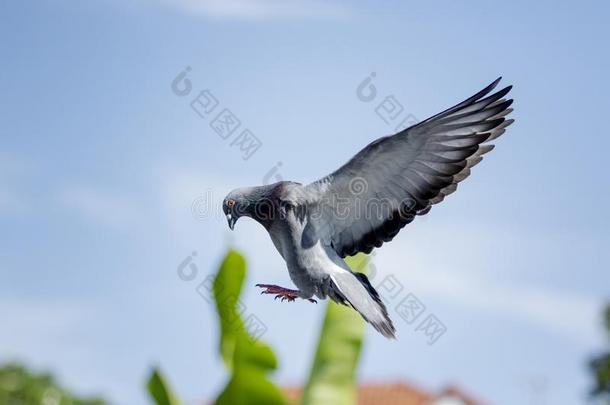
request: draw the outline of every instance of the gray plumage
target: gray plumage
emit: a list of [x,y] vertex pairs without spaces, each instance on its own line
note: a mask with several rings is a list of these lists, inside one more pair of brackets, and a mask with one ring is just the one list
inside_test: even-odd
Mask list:
[[258,221],[267,229],[275,246],[286,262],[291,279],[299,289],[298,296],[306,299],[315,296],[321,299],[328,297],[337,302],[352,306],[383,335],[390,338],[395,337],[395,329],[379,296],[364,274],[352,272],[342,258],[362,252],[367,253],[393,239],[400,230],[417,216],[427,214],[433,206],[455,191],[458,185],[494,146],[488,143],[499,137],[513,121],[504,117],[511,112],[512,100],[504,100],[511,86],[490,94],[500,81],[498,79],[484,89],[461,103],[396,134],[378,139],[364,148],[348,162],[332,174],[308,185],[291,182],[282,182],[266,186],[237,189],[226,197],[223,206],[231,230],[239,217],[248,216]]

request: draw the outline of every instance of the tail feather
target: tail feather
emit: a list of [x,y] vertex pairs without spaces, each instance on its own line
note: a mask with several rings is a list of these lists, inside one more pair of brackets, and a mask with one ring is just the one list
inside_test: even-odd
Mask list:
[[389,316],[386,308],[379,295],[370,283],[365,274],[347,271],[342,271],[336,273],[331,276],[333,290],[334,294],[329,295],[332,299],[342,304],[348,303],[369,323],[380,333],[384,336],[391,339],[395,339],[395,328]]

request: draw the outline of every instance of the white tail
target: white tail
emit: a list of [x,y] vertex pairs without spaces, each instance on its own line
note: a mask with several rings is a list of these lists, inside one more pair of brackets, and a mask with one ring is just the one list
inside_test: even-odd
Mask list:
[[341,298],[348,303],[368,322],[379,332],[384,336],[391,339],[395,339],[395,328],[391,320],[388,315],[387,310],[378,293],[372,286],[366,276],[361,273],[356,273],[342,269],[343,270],[335,272],[330,276],[338,297],[331,297],[341,303],[345,304],[345,302],[340,302]]

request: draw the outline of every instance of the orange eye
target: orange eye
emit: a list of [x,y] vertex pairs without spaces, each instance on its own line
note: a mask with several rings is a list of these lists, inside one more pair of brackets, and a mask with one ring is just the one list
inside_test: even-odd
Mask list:
[[235,201],[231,199],[230,198],[227,202],[227,206],[230,208],[233,208],[234,204],[235,206]]

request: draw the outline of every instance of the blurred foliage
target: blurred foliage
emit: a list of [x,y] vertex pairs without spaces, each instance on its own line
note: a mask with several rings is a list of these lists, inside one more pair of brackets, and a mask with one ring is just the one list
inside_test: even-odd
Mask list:
[[106,405],[106,402],[100,398],[91,398],[87,399],[77,397],[71,394],[66,390],[58,385],[50,374],[44,373],[34,373],[28,370],[24,367],[15,363],[10,363],[0,367],[0,404],[5,405]]
[[[277,360],[270,347],[249,333],[240,313],[241,304],[239,299],[246,272],[246,265],[244,257],[235,251],[231,249],[225,257],[217,273],[212,286],[220,325],[219,351],[222,359],[230,375],[228,383],[215,401],[215,405],[286,405],[286,401],[280,389],[268,379],[267,374],[277,368]],[[166,382],[157,370],[153,370],[147,385],[150,394],[157,405],[179,405]],[[249,328],[256,325],[249,324]]]
[[147,389],[154,401],[158,405],[180,405],[180,403],[171,390],[169,386],[159,370],[153,369],[147,383]]
[[[365,323],[359,314],[351,308],[329,301],[327,307],[318,345],[308,381],[301,399],[301,405],[351,405],[356,403],[356,389],[355,374],[360,354],[365,328]],[[361,254],[347,259],[347,263],[355,271],[366,273],[369,258],[365,255]]]
[[227,254],[220,267],[213,284],[214,296],[218,313],[221,333],[220,344],[220,352],[226,366],[231,373],[230,380],[216,401],[216,405],[282,405],[286,403],[281,390],[268,379],[267,374],[277,368],[277,359],[269,346],[258,339],[247,331],[239,311],[239,297],[246,273],[246,265],[244,257],[232,249]]
[[[593,359],[589,365],[595,380],[595,385],[592,391],[592,396],[606,399],[607,403],[610,404],[610,352],[606,352]],[[609,337],[610,339],[610,304],[605,308],[604,315],[604,323]]]
[[[221,358],[230,374],[227,384],[214,403],[218,405],[288,405],[281,390],[268,378],[268,374],[277,368],[277,360],[271,348],[247,330],[253,326],[244,323],[239,298],[245,277],[246,265],[244,257],[234,250],[230,250],[222,262],[212,286],[220,328],[219,350]],[[352,309],[329,301],[326,310],[313,363],[300,401],[300,405],[356,405],[356,388],[355,375],[362,347],[365,324],[360,315]],[[106,401],[101,398],[78,398],[59,386],[51,375],[46,373],[33,373],[17,363],[10,363],[0,366],[0,405],[107,405]],[[595,380],[591,395],[610,404],[610,350],[591,360],[589,366]],[[159,370],[153,369],[147,383],[147,390],[156,405],[181,405]],[[354,271],[366,273],[369,257],[361,254],[346,261]],[[610,339],[610,304],[604,309],[604,324]]]
[[[277,360],[271,348],[258,338],[262,329],[255,329],[262,326],[250,322],[251,318],[242,319],[243,306],[239,300],[246,272],[245,257],[231,249],[223,260],[212,285],[220,329],[219,349],[220,355],[230,375],[227,384],[215,401],[215,405],[287,405],[286,401],[280,389],[268,378],[268,374],[277,368]],[[309,378],[300,401],[302,405],[355,405],[355,373],[360,353],[365,326],[359,314],[350,308],[329,302],[327,306],[319,341]],[[49,374],[35,374],[16,364],[8,364],[0,369],[0,405],[106,405],[102,398],[83,399],[75,397],[59,386]],[[153,369],[147,383],[147,390],[156,405],[181,405],[159,370]],[[356,271],[365,272],[368,262],[365,254],[348,259],[349,266]]]

